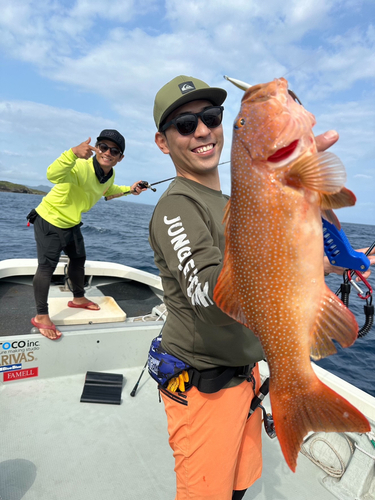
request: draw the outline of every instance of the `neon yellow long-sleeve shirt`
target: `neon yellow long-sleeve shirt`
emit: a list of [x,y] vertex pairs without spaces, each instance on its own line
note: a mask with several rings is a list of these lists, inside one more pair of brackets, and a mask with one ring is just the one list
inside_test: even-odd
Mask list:
[[71,149],[66,151],[47,168],[47,179],[55,185],[47,195],[43,197],[41,202],[36,209],[37,213],[48,222],[60,228],[69,228],[81,223],[81,214],[89,211],[99,200],[104,195],[108,196],[128,192],[130,193],[130,186],[119,186],[114,184],[115,172],[106,183],[101,184],[96,176],[92,158],[87,160],[78,158]]

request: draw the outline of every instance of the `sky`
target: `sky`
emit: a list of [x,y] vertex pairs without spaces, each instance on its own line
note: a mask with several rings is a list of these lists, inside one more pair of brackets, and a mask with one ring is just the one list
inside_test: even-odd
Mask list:
[[[342,160],[347,172],[346,186],[355,193],[358,203],[353,207],[336,210],[340,221],[375,225],[375,0],[216,0],[70,0],[0,0],[0,179],[30,186],[47,185],[46,168],[64,151],[90,138],[92,146],[103,128],[116,128],[126,137],[125,159],[116,167],[116,184],[129,185],[141,178],[151,183],[174,176],[175,172],[170,158],[160,152],[154,142],[155,128],[152,112],[155,93],[166,83],[179,74],[200,78],[210,85],[225,88],[228,92],[223,121],[225,140],[220,169],[222,191],[230,194],[230,154],[233,122],[239,110],[243,92],[224,79],[223,74],[253,84],[264,83],[283,76],[307,109],[315,115],[317,122],[313,130],[316,135],[335,128],[340,134],[340,141],[330,149]],[[154,205],[169,183],[157,185],[155,193],[150,190],[128,201]]]

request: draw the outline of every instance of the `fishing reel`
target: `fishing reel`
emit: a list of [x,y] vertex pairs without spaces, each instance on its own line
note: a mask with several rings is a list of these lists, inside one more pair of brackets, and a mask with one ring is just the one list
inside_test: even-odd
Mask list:
[[273,440],[276,436],[276,432],[275,428],[274,421],[272,414],[266,412],[265,408],[260,404],[258,407],[262,410],[263,414],[263,418],[264,428],[267,435]]
[[267,413],[263,405],[261,404],[267,395],[269,391],[269,384],[270,380],[268,376],[264,381],[260,388],[258,393],[252,400],[248,416],[249,419],[257,408],[261,409],[263,413],[263,420],[265,431],[270,438],[272,439],[276,437],[276,434],[274,422],[272,415],[273,414]]
[[140,187],[142,189],[147,188],[145,189],[150,189],[154,192],[156,192],[156,188],[152,187],[147,181],[141,181],[138,183],[138,187]]

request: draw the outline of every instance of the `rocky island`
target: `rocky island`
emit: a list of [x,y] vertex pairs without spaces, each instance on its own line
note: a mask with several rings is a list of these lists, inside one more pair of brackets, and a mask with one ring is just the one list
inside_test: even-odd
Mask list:
[[7,192],[32,194],[43,195],[48,194],[44,191],[41,191],[36,189],[30,188],[26,186],[5,181],[0,181],[0,192]]

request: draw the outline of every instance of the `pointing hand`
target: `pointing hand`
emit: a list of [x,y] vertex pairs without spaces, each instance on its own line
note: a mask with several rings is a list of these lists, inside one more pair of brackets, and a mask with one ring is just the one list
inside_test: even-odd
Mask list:
[[88,159],[95,153],[99,151],[98,148],[90,146],[91,138],[89,137],[88,139],[77,146],[72,148],[73,153],[79,158],[84,159]]

